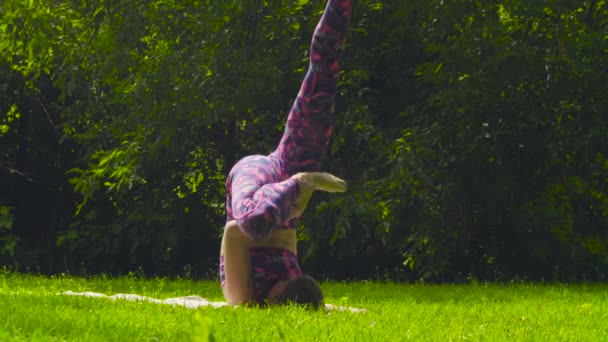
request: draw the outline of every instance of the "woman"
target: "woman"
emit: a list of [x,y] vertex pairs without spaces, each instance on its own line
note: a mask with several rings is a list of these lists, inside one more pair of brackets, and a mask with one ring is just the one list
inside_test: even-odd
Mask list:
[[313,191],[342,192],[347,191],[345,181],[327,173],[319,172],[321,161],[327,151],[334,126],[334,110],[340,66],[340,57],[346,41],[346,34],[351,15],[351,0],[329,0],[312,38],[309,68],[287,120],[285,131],[277,149],[268,156],[247,156],[235,164],[226,181],[227,198],[226,205],[228,222],[224,230],[220,259],[220,275],[224,295],[231,305],[255,302],[262,304],[288,301],[309,303],[317,308],[322,302],[322,294],[318,285],[313,279],[302,274],[297,259],[297,242],[294,224],[304,211]]

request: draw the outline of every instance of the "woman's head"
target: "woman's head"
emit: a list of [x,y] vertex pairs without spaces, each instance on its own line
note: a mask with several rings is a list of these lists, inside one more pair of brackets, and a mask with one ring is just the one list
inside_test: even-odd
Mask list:
[[290,303],[316,309],[324,305],[323,294],[321,288],[314,278],[304,274],[292,278],[278,282],[269,292],[268,297],[269,304],[286,304]]

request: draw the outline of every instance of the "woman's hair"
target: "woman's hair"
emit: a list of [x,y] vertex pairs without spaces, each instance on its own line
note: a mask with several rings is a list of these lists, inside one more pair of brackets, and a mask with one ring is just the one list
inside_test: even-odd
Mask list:
[[303,274],[293,278],[288,281],[284,290],[276,299],[276,304],[294,304],[316,309],[323,306],[324,302],[323,294],[319,284],[315,279],[305,274]]

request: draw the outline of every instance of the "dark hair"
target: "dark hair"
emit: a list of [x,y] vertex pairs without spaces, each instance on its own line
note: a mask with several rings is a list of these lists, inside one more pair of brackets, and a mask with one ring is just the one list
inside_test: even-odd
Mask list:
[[322,290],[316,280],[308,275],[303,274],[293,278],[288,281],[284,290],[280,295],[278,295],[276,300],[277,304],[292,304],[306,306],[304,307],[317,309],[323,305],[324,301]]

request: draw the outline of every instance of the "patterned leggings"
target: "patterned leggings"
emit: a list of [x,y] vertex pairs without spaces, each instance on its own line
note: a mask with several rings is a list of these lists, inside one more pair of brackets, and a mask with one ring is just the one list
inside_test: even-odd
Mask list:
[[298,183],[289,177],[299,172],[319,171],[321,161],[327,150],[334,127],[333,117],[340,67],[340,57],[345,44],[347,29],[351,15],[351,0],[329,0],[324,13],[315,30],[312,40],[310,55],[310,65],[299,92],[288,117],[284,133],[277,149],[268,156],[257,155],[245,157],[235,164],[230,172],[226,182],[227,200],[226,199],[227,221],[235,220],[244,233],[254,238],[264,238],[273,229],[292,228],[295,220],[290,220],[291,211],[298,194]]

